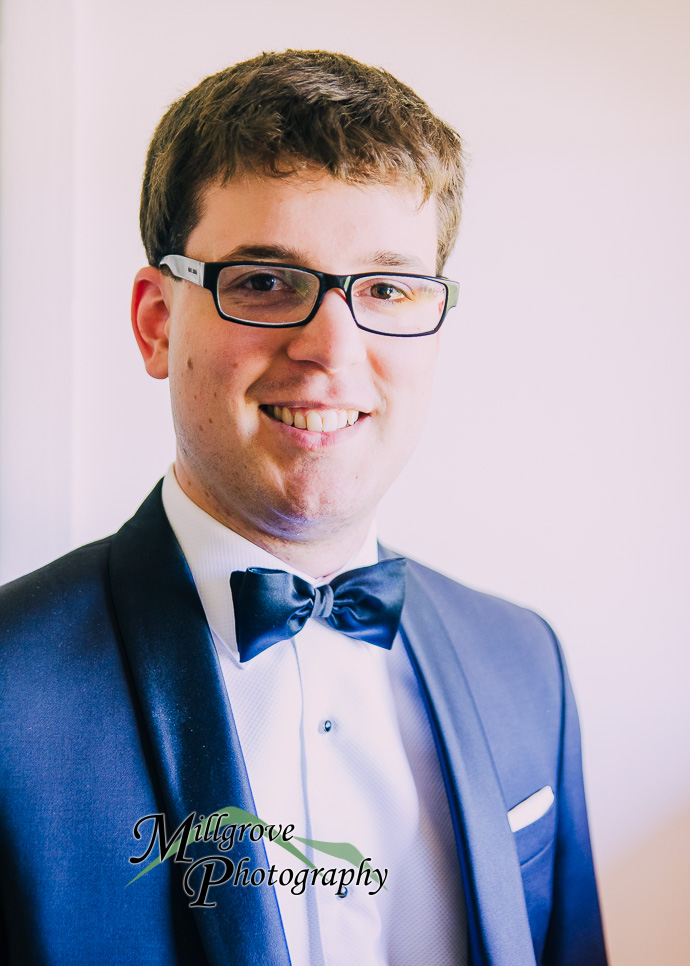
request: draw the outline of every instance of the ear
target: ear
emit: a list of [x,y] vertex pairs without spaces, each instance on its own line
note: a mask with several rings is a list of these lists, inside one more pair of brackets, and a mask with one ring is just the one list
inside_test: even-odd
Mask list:
[[169,319],[169,310],[167,286],[168,280],[159,269],[148,266],[137,273],[133,287],[131,309],[132,327],[148,374],[155,378],[163,379],[168,376]]

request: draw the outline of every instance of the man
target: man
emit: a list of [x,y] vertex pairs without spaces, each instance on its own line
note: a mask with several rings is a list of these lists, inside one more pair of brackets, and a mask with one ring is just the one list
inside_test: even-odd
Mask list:
[[[169,379],[177,445],[175,465],[123,530],[6,587],[1,598],[4,675],[2,794],[4,955],[8,963],[229,964],[599,964],[605,961],[583,795],[577,718],[561,655],[550,629],[533,614],[470,590],[375,545],[374,510],[422,433],[442,322],[457,297],[457,286],[439,276],[457,231],[462,183],[460,141],[413,92],[388,75],[339,54],[290,51],[256,58],[207,79],[169,109],[153,137],[144,179],[140,225],[149,263],[134,280],[133,329],[149,375]],[[254,817],[228,851],[220,834],[236,815]]]

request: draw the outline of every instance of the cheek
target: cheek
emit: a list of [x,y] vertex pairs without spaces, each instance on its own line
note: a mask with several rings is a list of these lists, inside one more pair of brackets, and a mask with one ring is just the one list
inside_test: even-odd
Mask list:
[[215,337],[199,338],[179,338],[171,349],[171,365],[170,370],[171,392],[179,400],[187,399],[191,409],[200,406],[216,406],[218,400],[225,400],[226,404],[242,391],[241,380],[242,355],[226,340],[214,333]]
[[191,354],[183,360],[181,365],[171,368],[169,377],[171,405],[175,430],[179,440],[186,440],[193,436],[204,432],[206,419],[205,413],[207,393],[200,377],[198,360]]
[[[380,362],[379,373],[389,388],[388,397],[389,410],[395,405],[403,414],[419,414],[419,420],[423,421],[430,400],[438,351],[438,334],[420,339],[395,340],[395,343]],[[418,422],[414,417],[413,422]]]
[[179,437],[188,441],[197,435],[200,441],[208,438],[218,420],[223,389],[220,383],[220,373],[216,354],[209,345],[181,337],[171,344],[171,363],[169,374],[171,403],[176,431]]
[[233,431],[229,428],[238,422],[240,406],[244,399],[244,387],[237,382],[238,364],[221,364],[216,356],[204,357],[191,352],[184,356],[179,367],[170,376],[171,401],[178,423],[184,424],[188,432],[193,431],[203,434]]
[[276,333],[265,329],[243,326],[229,322],[222,322],[209,328],[201,339],[197,337],[182,341],[178,351],[176,368],[183,378],[190,376],[219,391],[219,395],[230,401],[243,398],[257,380],[261,379],[276,363],[282,352],[283,346]]

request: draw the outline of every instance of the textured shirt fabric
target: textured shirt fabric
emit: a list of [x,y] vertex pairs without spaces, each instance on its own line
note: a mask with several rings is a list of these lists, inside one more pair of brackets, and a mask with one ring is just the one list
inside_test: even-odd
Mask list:
[[[162,485],[165,512],[189,564],[215,643],[245,761],[257,815],[267,823],[295,825],[295,835],[323,842],[349,842],[376,868],[389,870],[384,887],[374,894],[376,881],[349,885],[345,897],[336,896],[336,887],[309,883],[302,894],[288,886],[274,887],[293,966],[414,966],[460,966],[467,961],[466,910],[450,814],[436,750],[418,684],[399,634],[391,651],[347,637],[320,620],[310,619],[295,638],[276,644],[243,665],[238,660],[229,574],[255,566],[284,570],[316,582],[214,520],[183,494],[171,467]],[[296,873],[306,866],[275,843],[265,841],[269,865]],[[379,559],[373,527],[358,553],[337,573],[375,563]],[[353,868],[344,861],[307,848],[305,852],[318,868]]]

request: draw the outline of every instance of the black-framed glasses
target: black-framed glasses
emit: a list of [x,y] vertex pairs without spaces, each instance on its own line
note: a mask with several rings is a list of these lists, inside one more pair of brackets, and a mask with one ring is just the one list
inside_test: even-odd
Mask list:
[[363,330],[388,336],[413,337],[433,334],[439,329],[448,311],[457,304],[459,285],[449,279],[403,273],[363,273],[339,276],[291,265],[247,262],[202,262],[180,254],[162,257],[159,268],[167,267],[173,275],[207,289],[212,293],[217,311],[222,318],[244,325],[272,328],[284,328],[306,325],[316,314],[327,291],[334,288],[343,290],[356,325]]

